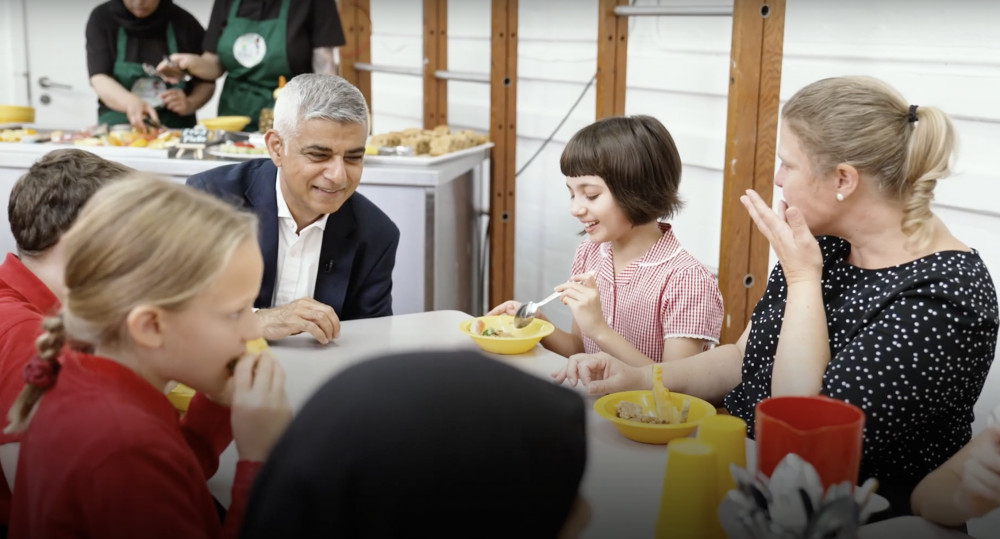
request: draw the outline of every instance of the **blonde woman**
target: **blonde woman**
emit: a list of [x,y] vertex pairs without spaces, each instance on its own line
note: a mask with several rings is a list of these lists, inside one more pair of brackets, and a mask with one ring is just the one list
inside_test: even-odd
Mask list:
[[[252,307],[263,269],[255,237],[256,219],[191,188],[151,178],[129,178],[102,188],[85,206],[76,223],[64,237],[66,297],[60,317],[46,319],[37,354],[24,369],[26,385],[10,412],[8,431],[27,429],[21,442],[9,537],[236,537],[251,482],[260,464],[291,418],[282,369],[269,355],[245,356],[245,342],[261,335]],[[223,531],[206,483],[218,464],[218,455],[234,438],[239,455],[230,508]],[[170,380],[181,382],[199,391],[180,421],[164,393]]]
[[[882,81],[865,77],[842,77],[820,80],[798,91],[783,108],[778,154],[782,164],[774,177],[784,196],[776,212],[753,191],[740,198],[777,255],[778,262],[739,342],[663,365],[663,382],[670,389],[723,403],[729,412],[746,420],[752,437],[755,405],[769,396],[822,394],[854,403],[866,412],[861,477],[877,477],[895,513],[909,514],[909,495],[920,479],[960,449],[970,439],[973,409],[995,353],[998,324],[997,299],[991,277],[978,253],[957,239],[929,209],[936,181],[947,176],[954,145],[953,125],[937,107],[912,105]],[[566,369],[554,374],[556,381],[583,382],[593,394],[651,386],[651,369],[629,367],[605,356],[571,357]]]

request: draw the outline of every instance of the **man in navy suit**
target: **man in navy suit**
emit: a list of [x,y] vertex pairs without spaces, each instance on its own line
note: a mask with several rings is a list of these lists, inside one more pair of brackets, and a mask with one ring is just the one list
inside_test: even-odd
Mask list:
[[277,339],[306,331],[323,344],[339,335],[340,321],[391,315],[392,274],[399,237],[398,228],[377,206],[356,191],[361,178],[369,118],[368,109],[360,90],[336,75],[304,74],[293,78],[280,92],[274,108],[273,128],[264,135],[270,159],[257,159],[240,164],[219,167],[191,176],[186,183],[256,212],[259,219],[259,242],[266,267],[255,306],[266,338]]

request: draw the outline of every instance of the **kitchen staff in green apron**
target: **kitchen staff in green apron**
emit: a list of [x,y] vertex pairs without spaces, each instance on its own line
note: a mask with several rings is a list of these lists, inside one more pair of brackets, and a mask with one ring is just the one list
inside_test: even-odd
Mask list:
[[91,85],[99,96],[98,122],[109,124],[127,123],[140,130],[146,130],[145,118],[176,128],[193,126],[196,122],[195,111],[212,98],[215,83],[198,79],[165,82],[155,71],[155,65],[170,54],[201,52],[205,31],[192,15],[169,0],[110,0],[92,10],[86,29],[88,64]]
[[156,67],[167,82],[178,82],[186,73],[208,80],[214,80],[228,72],[219,100],[218,112],[219,116],[236,115],[250,116],[253,120],[244,130],[256,132],[261,109],[274,107],[273,92],[281,75],[289,79],[301,73],[337,73],[335,49],[345,43],[335,0],[216,0],[204,40],[204,52],[200,54],[176,53]]

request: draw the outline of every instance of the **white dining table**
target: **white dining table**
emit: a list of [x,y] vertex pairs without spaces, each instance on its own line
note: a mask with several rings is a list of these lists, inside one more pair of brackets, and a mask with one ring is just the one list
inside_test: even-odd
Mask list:
[[[321,345],[308,335],[297,335],[270,344],[273,354],[286,371],[286,389],[293,411],[297,413],[313,393],[329,378],[349,366],[375,357],[398,352],[466,349],[478,350],[470,338],[458,329],[459,323],[473,316],[459,311],[432,311],[430,312],[342,322],[340,336],[327,345]],[[591,521],[583,533],[583,538],[653,538],[666,464],[666,446],[644,444],[632,441],[621,435],[611,423],[597,415],[592,406],[595,399],[579,388],[574,388],[586,400],[588,452],[586,469],[580,490],[591,506]],[[510,355],[485,354],[500,361],[545,379],[565,364],[566,359],[539,346],[524,354]],[[223,505],[228,506],[237,456],[233,443],[221,454],[218,472],[209,480],[210,491]],[[926,532],[921,537],[954,537],[953,532],[932,525],[928,528],[906,521],[908,531],[918,528]],[[752,466],[755,454],[753,441],[747,439],[747,462]],[[888,531],[885,523],[880,523],[882,532]]]

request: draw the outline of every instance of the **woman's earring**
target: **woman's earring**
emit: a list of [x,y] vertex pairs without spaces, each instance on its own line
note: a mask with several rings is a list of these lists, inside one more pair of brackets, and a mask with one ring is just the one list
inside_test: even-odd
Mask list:
[[836,195],[836,198],[838,202],[843,202],[844,200],[844,196],[842,193],[838,192]]

